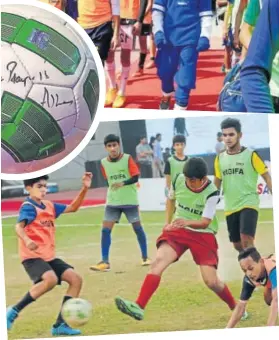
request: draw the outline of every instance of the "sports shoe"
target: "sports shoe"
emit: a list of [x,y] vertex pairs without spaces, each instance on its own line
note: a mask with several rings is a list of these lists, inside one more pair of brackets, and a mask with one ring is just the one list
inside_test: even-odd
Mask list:
[[142,261],[141,265],[144,266],[149,266],[151,264],[151,260],[148,258],[144,259],[142,259]]
[[105,102],[105,106],[108,106],[112,105],[117,95],[118,89],[116,88],[112,88],[108,90],[106,94]]
[[134,302],[122,299],[121,297],[116,297],[115,300],[116,305],[119,311],[130,316],[131,317],[137,320],[143,320],[144,316],[144,311],[139,305]]
[[103,261],[102,261],[97,264],[90,267],[91,270],[95,271],[106,272],[110,271],[110,264]]
[[169,96],[163,96],[161,99],[161,101],[159,107],[160,110],[168,110],[170,109],[170,105],[171,97]]
[[6,314],[7,325],[7,329],[9,330],[11,329],[13,324],[15,320],[18,316],[18,313],[16,309],[12,307],[8,307]]
[[71,328],[71,327],[64,323],[61,323],[59,326],[55,327],[53,326],[51,330],[52,337],[53,336],[70,335],[70,336],[79,335],[81,334],[81,332],[80,330]]
[[135,78],[135,77],[139,77],[143,75],[144,75],[144,70],[140,68],[131,76]]
[[249,317],[249,315],[247,311],[245,309],[245,311],[242,316],[241,319],[241,321],[244,321],[248,319]]
[[125,105],[126,101],[126,96],[122,95],[117,95],[113,103],[112,107],[115,108],[121,108]]

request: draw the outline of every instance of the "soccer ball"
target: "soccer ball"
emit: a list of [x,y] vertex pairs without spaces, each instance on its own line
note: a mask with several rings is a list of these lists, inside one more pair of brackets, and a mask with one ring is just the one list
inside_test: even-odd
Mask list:
[[79,298],[72,298],[64,303],[62,309],[62,316],[65,322],[70,326],[74,328],[75,327],[80,327],[86,324],[89,320],[92,314],[92,305],[87,301],[83,299]]
[[[17,5],[1,5],[1,86],[1,143],[2,173],[11,174],[29,173],[43,169],[61,160],[77,147],[87,133],[95,117],[99,98],[99,77],[93,55],[80,35],[73,26],[56,14],[59,10],[45,4],[40,6],[50,7],[52,11],[40,8],[33,5]],[[64,19],[67,15],[61,12]]]

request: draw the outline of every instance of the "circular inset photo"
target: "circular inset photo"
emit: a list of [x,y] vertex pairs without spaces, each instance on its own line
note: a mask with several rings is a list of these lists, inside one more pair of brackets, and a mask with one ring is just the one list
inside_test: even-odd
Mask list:
[[95,46],[84,30],[71,18],[62,11],[54,7],[38,1],[25,4],[21,1],[9,1],[1,6],[1,169],[1,175],[3,179],[26,179],[52,172],[60,168],[77,156],[91,139],[98,126],[100,110],[104,107],[105,91],[105,82],[103,66]]

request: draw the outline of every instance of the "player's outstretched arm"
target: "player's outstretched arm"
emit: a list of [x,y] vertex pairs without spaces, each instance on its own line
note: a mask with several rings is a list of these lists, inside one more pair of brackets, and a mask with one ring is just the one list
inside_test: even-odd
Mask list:
[[227,328],[234,328],[238,323],[241,319],[245,311],[246,307],[248,301],[244,301],[240,300],[237,304],[226,327]]
[[217,188],[219,190],[221,189],[222,177],[220,168],[219,163],[219,156],[216,156],[214,163],[214,184]]
[[272,290],[272,300],[270,308],[270,312],[268,320],[267,326],[276,326],[278,319],[278,299],[277,288],[276,288]]
[[92,173],[88,172],[86,172],[82,178],[82,188],[77,196],[72,202],[70,205],[68,205],[64,211],[64,213],[69,213],[76,212],[80,207],[87,193],[87,192],[91,185],[92,179]]

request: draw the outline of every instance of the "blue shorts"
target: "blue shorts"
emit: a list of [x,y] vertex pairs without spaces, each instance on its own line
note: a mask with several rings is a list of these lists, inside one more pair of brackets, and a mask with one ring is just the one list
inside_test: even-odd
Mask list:
[[139,207],[137,206],[106,206],[105,211],[104,221],[109,222],[114,222],[119,223],[119,222],[123,212],[124,213],[128,221],[128,222],[132,224],[140,221],[139,211]]

